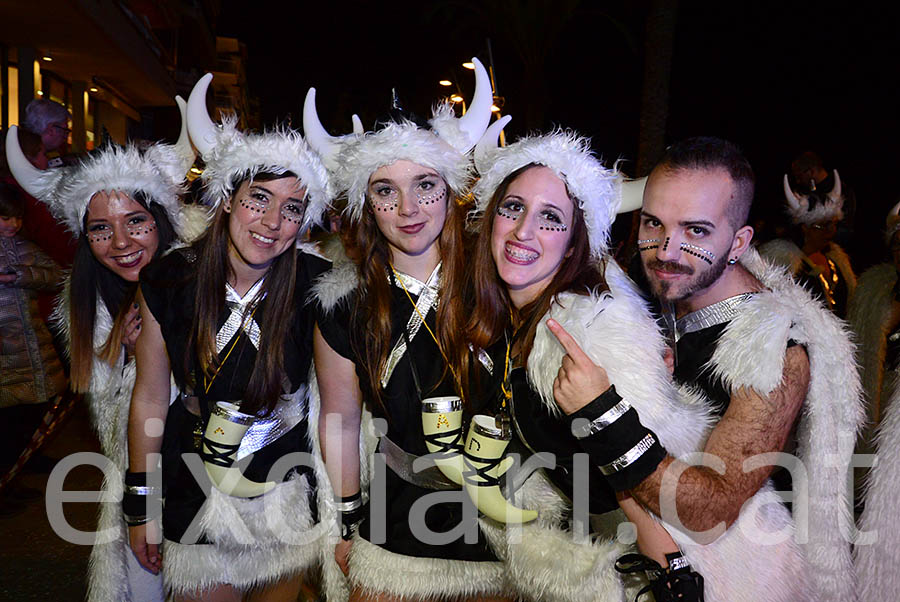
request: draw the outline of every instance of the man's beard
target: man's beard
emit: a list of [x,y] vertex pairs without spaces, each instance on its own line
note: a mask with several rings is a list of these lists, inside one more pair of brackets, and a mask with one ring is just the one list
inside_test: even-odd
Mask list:
[[723,256],[715,261],[711,266],[703,270],[694,278],[680,283],[683,288],[674,292],[670,289],[678,283],[664,280],[658,280],[652,273],[652,269],[670,273],[684,274],[691,276],[695,275],[695,270],[689,266],[681,264],[675,261],[665,262],[653,258],[644,265],[644,271],[654,296],[663,301],[672,303],[682,301],[698,292],[708,288],[718,280],[727,266],[727,258]]

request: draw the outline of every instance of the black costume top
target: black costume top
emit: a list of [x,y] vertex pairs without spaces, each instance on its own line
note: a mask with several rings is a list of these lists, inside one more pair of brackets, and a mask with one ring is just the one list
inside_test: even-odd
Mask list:
[[[396,364],[385,387],[371,382],[364,368],[359,350],[367,344],[367,325],[354,323],[353,306],[360,301],[355,291],[344,298],[330,311],[323,311],[318,317],[318,325],[324,339],[335,352],[354,362],[363,398],[375,418],[385,418],[388,426],[387,438],[406,452],[418,456],[427,454],[422,424],[420,395],[416,389],[412,369],[416,371],[420,385],[422,398],[456,395],[453,379],[434,340],[423,325],[414,334],[408,329],[409,347]],[[467,544],[461,536],[448,543],[432,545],[417,538],[410,527],[410,511],[413,504],[422,497],[435,492],[404,480],[388,466],[385,471],[386,513],[386,539],[382,543],[372,536],[371,518],[368,514],[358,530],[360,536],[392,552],[415,557],[478,561],[496,561],[479,529],[477,543]],[[391,350],[401,341],[412,316],[418,318],[407,294],[396,279],[390,288]],[[463,520],[463,503],[470,503],[463,492],[459,492],[462,503],[435,503],[430,505],[425,513],[424,524],[434,532],[445,532],[459,526]],[[435,306],[425,312],[425,320],[433,333],[437,334]],[[373,387],[379,387],[384,408],[374,402]],[[469,400],[476,414],[480,400]],[[409,290],[411,299],[417,303],[420,296]],[[371,482],[369,491],[377,491],[378,485]],[[464,420],[463,433],[468,428]]]
[[[141,273],[141,292],[149,309],[160,325],[175,382],[183,394],[190,392],[199,399],[200,418],[189,412],[179,397],[170,407],[167,415],[162,453],[164,493],[163,532],[167,539],[184,543],[204,543],[180,540],[206,497],[181,457],[182,453],[199,451],[199,443],[211,410],[217,401],[240,403],[250,377],[257,352],[248,335],[237,329],[220,354],[220,360],[235,343],[206,393],[203,376],[194,373],[198,362],[194,349],[188,347],[189,331],[194,320],[197,277],[195,266],[197,252],[191,247],[176,250],[148,265]],[[304,307],[312,280],[331,266],[327,261],[298,251],[293,317],[284,344],[285,395],[292,393],[307,383],[312,356],[313,313]],[[307,435],[308,424],[305,416],[288,431],[256,452],[244,471],[244,476],[253,481],[266,481],[273,464],[286,453],[310,451]],[[216,330],[221,330],[231,312],[223,300]],[[259,324],[266,311],[266,298],[258,303],[253,319]],[[310,478],[312,472],[301,470]]]
[[[538,394],[528,383],[525,367],[515,367],[510,374],[512,397],[508,403],[513,436],[508,451],[521,453],[523,462],[530,456],[537,453],[552,454],[556,467],[552,469],[541,468],[557,489],[569,500],[573,499],[573,488],[588,486],[590,512],[595,515],[618,509],[614,491],[610,488],[595,462],[588,462],[588,473],[575,475],[573,469],[573,458],[576,453],[585,453],[572,433],[566,416],[552,414],[546,407]],[[494,365],[494,373],[499,384],[505,362],[506,344],[504,340],[491,347],[490,352]]]

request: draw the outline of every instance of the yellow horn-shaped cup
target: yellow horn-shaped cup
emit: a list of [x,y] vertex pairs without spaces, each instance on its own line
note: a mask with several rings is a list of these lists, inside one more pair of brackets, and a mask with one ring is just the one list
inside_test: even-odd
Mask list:
[[434,462],[444,475],[454,483],[463,485],[462,426],[462,402],[460,398],[455,396],[429,398],[422,401],[422,424],[427,449],[430,454],[435,454]]
[[490,518],[502,523],[523,523],[536,519],[538,514],[536,511],[522,509],[512,505],[503,495],[500,489],[498,478],[513,464],[512,457],[501,460],[511,437],[509,433],[497,427],[494,417],[483,415],[475,415],[472,420],[464,450],[464,486],[471,499],[482,513]]
[[255,417],[240,412],[236,405],[226,402],[217,402],[210,416],[203,439],[202,454],[206,471],[215,487],[224,493],[235,497],[246,498],[256,497],[264,494],[275,488],[276,482],[255,482],[244,477],[239,469],[233,466],[242,438],[253,422]]

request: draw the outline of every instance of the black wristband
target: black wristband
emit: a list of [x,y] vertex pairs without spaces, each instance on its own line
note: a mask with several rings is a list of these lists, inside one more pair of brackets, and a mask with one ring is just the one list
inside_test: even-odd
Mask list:
[[634,487],[651,474],[667,454],[655,434],[641,424],[636,410],[616,392],[612,386],[588,405],[569,416],[571,429],[583,450],[589,454],[592,462],[598,466],[614,490],[621,491]]
[[160,487],[147,486],[147,472],[140,473],[126,472],[122,503],[123,518],[128,526],[134,526],[143,524],[161,515],[161,507],[162,493]]
[[350,496],[336,498],[335,503],[340,517],[341,537],[344,540],[350,540],[364,518],[366,508],[360,491]]

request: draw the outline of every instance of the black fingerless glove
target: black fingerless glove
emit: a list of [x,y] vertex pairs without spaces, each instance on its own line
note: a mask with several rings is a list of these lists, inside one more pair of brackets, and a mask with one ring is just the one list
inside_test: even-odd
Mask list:
[[585,452],[589,454],[592,463],[596,464],[614,490],[621,491],[631,489],[653,473],[667,454],[654,433],[641,424],[637,411],[617,394],[614,385],[585,407],[568,416],[572,432]]
[[137,526],[159,517],[162,511],[161,505],[162,499],[161,487],[147,486],[147,472],[138,473],[126,472],[122,504],[123,518],[128,526]]

